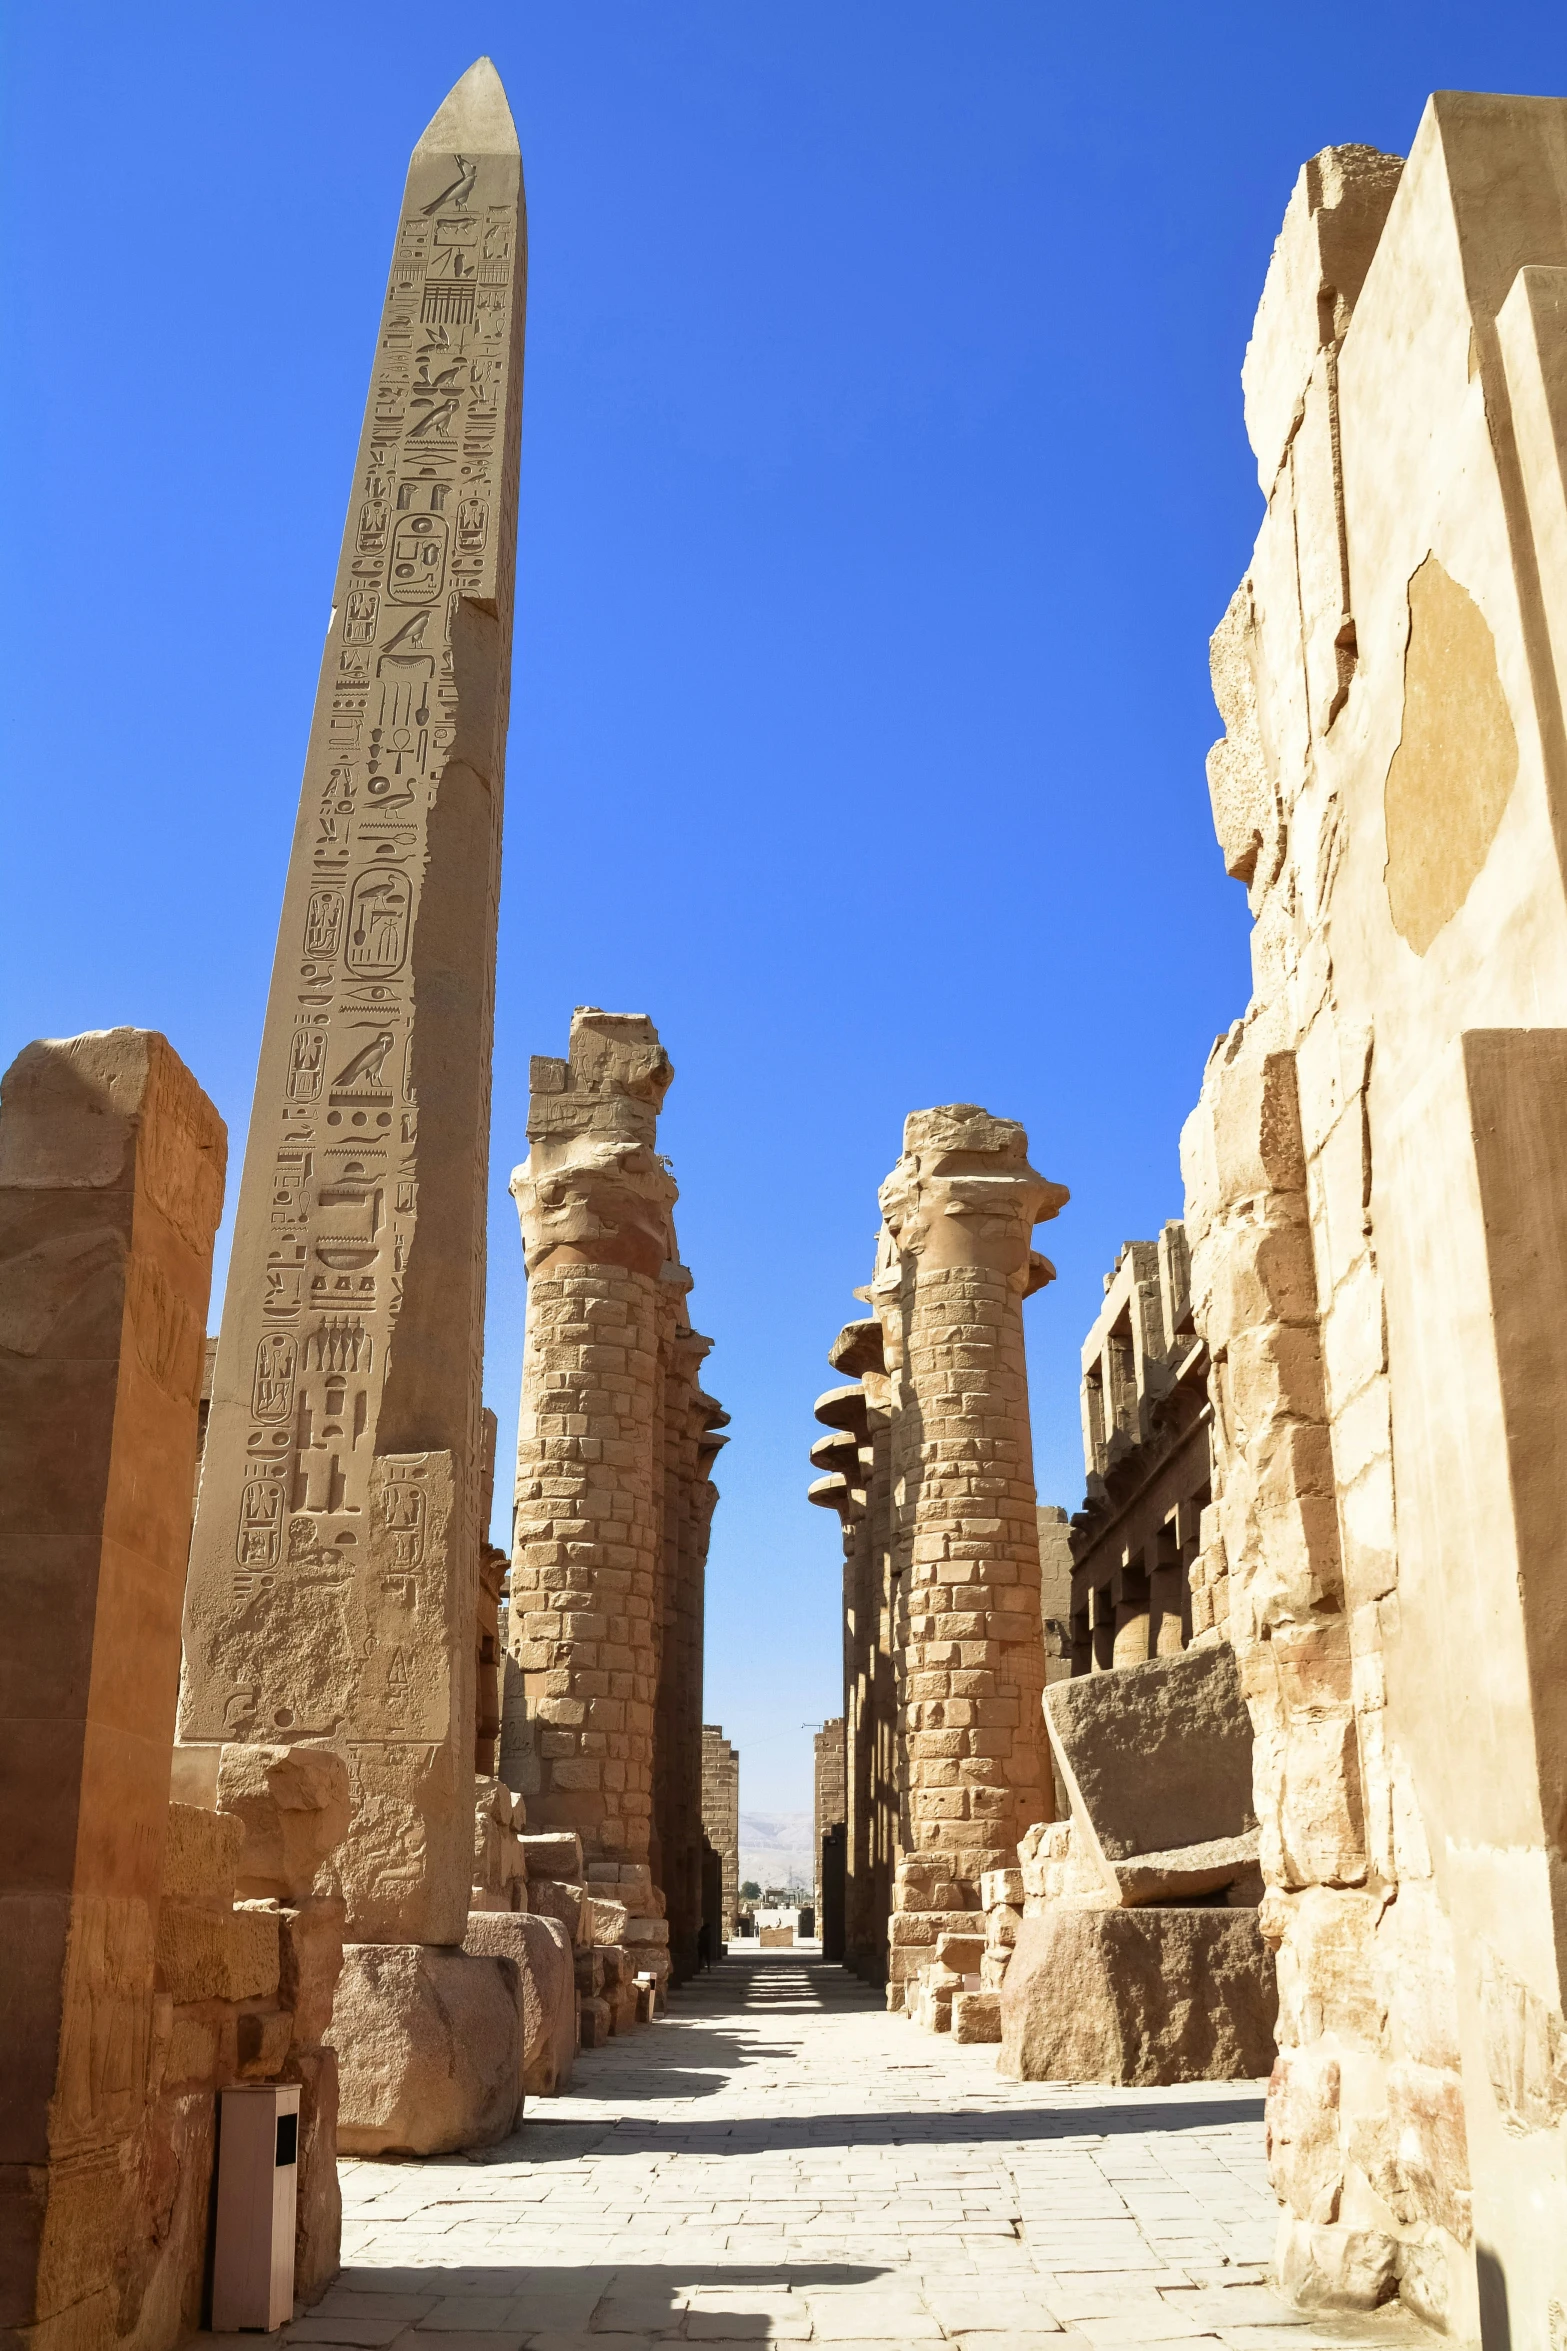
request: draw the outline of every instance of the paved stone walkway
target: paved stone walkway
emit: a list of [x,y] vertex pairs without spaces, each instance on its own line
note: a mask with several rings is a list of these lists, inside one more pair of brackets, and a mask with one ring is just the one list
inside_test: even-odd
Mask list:
[[344,2274],[319,2307],[287,2330],[293,2344],[413,2351],[639,2351],[658,2342],[817,2342],[837,2347],[955,2342],[972,2351],[1119,2351],[1128,2346],[1206,2342],[1233,2351],[1310,2351],[1317,2343],[1429,2341],[1408,2325],[1301,2323],[1261,2283],[1275,2228],[1262,2151],[1262,2084],[1203,2085],[1155,2092],[1005,2083],[993,2071],[994,2052],[918,2033],[837,1968],[801,1952],[732,1957],[675,1998],[668,2021],[579,2057],[570,2095],[531,2102],[519,2133],[480,2158],[344,2165]]

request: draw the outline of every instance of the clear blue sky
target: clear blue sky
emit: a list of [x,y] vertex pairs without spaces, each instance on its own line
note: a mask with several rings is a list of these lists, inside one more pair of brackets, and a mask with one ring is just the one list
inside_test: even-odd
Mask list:
[[809,1723],[838,1709],[837,1525],[802,1499],[825,1351],[868,1273],[876,1198],[909,1108],[964,1097],[1026,1121],[1037,1166],[1075,1195],[1044,1241],[1061,1279],[1028,1307],[1040,1494],[1078,1502],[1077,1351],[1117,1245],[1181,1211],[1176,1142],[1210,1043],[1247,998],[1246,910],[1212,843],[1201,763],[1215,732],[1204,645],[1247,559],[1260,501],[1241,423],[1238,370],[1273,237],[1300,161],[1329,141],[1406,149],[1431,87],[1567,90],[1567,13],[1546,4],[1058,8],[1041,0],[556,0],[556,5],[95,5],[13,0],[4,25],[6,364],[6,879],[0,1045],[126,1021],[165,1029],[229,1120],[236,1181],[329,590],[407,151],[452,81],[486,50],[504,76],[525,151],[532,247],[517,639],[498,1002],[487,1390],[512,1448],[525,1295],[507,1175],[523,1153],[528,1055],[562,1050],[573,1003],[650,1011],[678,1067],[664,1122],[712,1385],[734,1414],[710,1569],[707,1710],[738,1741],[748,1810],[809,1802]]

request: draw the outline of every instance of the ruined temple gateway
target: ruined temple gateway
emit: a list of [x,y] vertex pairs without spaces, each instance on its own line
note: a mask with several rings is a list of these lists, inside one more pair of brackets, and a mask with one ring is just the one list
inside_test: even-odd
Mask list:
[[[1049,2084],[1266,2080],[1278,2286],[1309,2310],[1404,2309],[1485,2351],[1562,2351],[1567,2337],[1567,1620],[1560,1565],[1567,1399],[1567,101],[1443,94],[1429,102],[1408,160],[1346,145],[1304,166],[1275,246],[1241,380],[1266,511],[1250,566],[1214,636],[1213,825],[1254,917],[1252,999],[1212,1052],[1181,1142],[1185,1216],[1121,1248],[1081,1354],[1086,1496],[1073,1519],[1034,1490],[1022,1304],[1053,1278],[1032,1237],[1068,1198],[1032,1166],[1023,1127],[968,1102],[914,1111],[886,1183],[866,1308],[832,1343],[810,1494],[842,1524],[844,1709],[817,1730],[815,1825],[822,1940],[917,2028],[998,2046],[1002,2074]],[[27,1046],[0,1085],[0,1536],[13,1604],[0,1715],[15,1778],[1,1812],[0,2331],[32,2351],[164,2351],[203,2322],[225,2092],[276,2102],[266,2173],[295,2173],[294,2292],[313,2301],[339,2266],[338,2141],[365,2157],[482,2150],[567,2083],[578,2052],[645,2022],[736,1922],[739,1754],[701,1710],[705,1564],[726,1415],[706,1389],[657,1121],[674,1071],[650,1017],[578,1006],[563,1055],[533,1061],[527,1159],[513,1177],[529,1291],[511,1554],[489,1542],[496,1423],[480,1406],[489,1084],[527,259],[520,155],[500,81],[481,59],[415,147],[399,219],[284,902],[219,1343],[201,1344],[227,1148],[221,1120],[163,1037],[125,1027]]]

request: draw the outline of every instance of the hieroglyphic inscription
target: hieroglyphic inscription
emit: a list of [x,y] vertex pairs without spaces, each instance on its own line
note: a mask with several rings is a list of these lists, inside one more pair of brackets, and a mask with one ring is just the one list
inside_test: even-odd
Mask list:
[[[256,1101],[256,1133],[271,1127],[271,1222],[251,1308],[245,1477],[230,1491],[233,1592],[244,1603],[289,1559],[341,1556],[366,1538],[377,1407],[418,1214],[419,1107],[412,1077],[412,945],[425,862],[429,811],[458,730],[452,636],[460,598],[493,590],[492,517],[505,506],[503,430],[515,350],[519,215],[514,164],[501,157],[435,156],[415,159],[399,227],[316,713],[290,901],[295,906],[288,1037],[276,1099]],[[388,1518],[386,1533],[401,1551],[418,1538]]]

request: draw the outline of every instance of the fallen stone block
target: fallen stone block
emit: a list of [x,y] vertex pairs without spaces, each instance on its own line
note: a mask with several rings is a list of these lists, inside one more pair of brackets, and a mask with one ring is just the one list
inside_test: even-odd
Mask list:
[[582,1919],[585,1898],[583,1886],[568,1881],[534,1876],[530,1873],[527,1886],[527,1906],[533,1914],[557,1918],[565,1927],[573,1943],[583,1940]]
[[951,2031],[955,2042],[973,2044],[999,2043],[1002,2037],[1000,1992],[992,1989],[963,1990],[953,1995],[951,2006]]
[[611,2010],[608,2002],[601,1998],[585,1998],[578,2001],[579,2046],[585,2050],[604,2046],[612,2032]]
[[343,1959],[344,1901],[338,1896],[312,1896],[294,1908],[284,1907],[278,1912],[279,1996],[283,2005],[294,2013],[294,2040],[300,2047],[313,2048],[324,2041],[330,2022]]
[[622,1903],[590,1893],[584,1901],[582,1907],[579,1939],[594,1946],[620,1946],[624,1943],[629,1914]]
[[1252,1798],[1252,1727],[1232,1649],[1226,1643],[1103,1673],[1078,1675],[1050,1686],[1044,1709],[1049,1733],[1080,1826],[1084,1815],[1107,1862],[1238,1836],[1257,1827]]
[[1085,1910],[1053,1905],[1042,1916],[1023,1919],[1001,1994],[1002,2046],[997,2070],[1012,2079],[1094,2081],[1143,2087],[1199,2079],[1251,2079],[1271,2072],[1278,1993],[1273,1958],[1260,1936],[1256,1912],[1248,1910],[1149,1907]]
[[463,1949],[472,1954],[510,1958],[518,1968],[521,2025],[520,2080],[523,2094],[557,2095],[569,2078],[576,2045],[576,1993],[572,1948],[560,1922],[524,1913],[471,1915]]
[[584,1998],[597,1997],[602,1993],[605,1979],[604,1952],[600,1949],[577,1945],[573,1954],[574,1983],[577,1993]]
[[168,1805],[161,1878],[162,1896],[227,1915],[235,1900],[238,1865],[245,1838],[245,1824],[227,1813],[175,1801]]
[[279,1915],[273,1908],[212,1909],[204,1902],[164,1899],[158,1911],[155,1952],[162,1984],[177,2007],[211,1999],[232,2002],[271,1998],[279,1989]]
[[583,1855],[580,1837],[574,1832],[553,1831],[524,1834],[519,1838],[524,1854],[530,1881],[536,1877],[580,1882],[584,1875]]
[[1165,1903],[1175,1899],[1218,1893],[1255,1880],[1254,1908],[1263,1893],[1258,1864],[1259,1832],[1252,1830],[1243,1835],[1179,1847],[1169,1851],[1140,1853],[1131,1859],[1110,1862],[1123,1904],[1130,1906]]
[[243,1845],[239,1860],[239,1891],[243,1896],[301,1902],[309,1898],[318,1868],[348,1834],[350,1815],[348,1770],[343,1756],[327,1750],[283,1745],[253,1746],[230,1743],[220,1750],[215,1794],[224,1814],[236,1816],[243,1826]]
[[889,1921],[889,1945],[893,1950],[921,1946],[919,1964],[929,1957],[941,1935],[948,1933],[984,1935],[983,1913],[975,1910],[962,1908],[950,1910],[912,1911],[895,1912]]
[[441,1946],[348,1944],[327,2043],[337,2051],[340,2079],[339,2145],[346,2153],[430,2155],[490,2144],[509,2133],[517,2112],[521,2074],[520,1995],[514,1961]]

